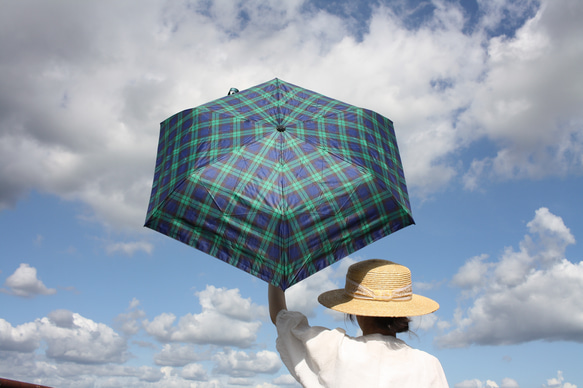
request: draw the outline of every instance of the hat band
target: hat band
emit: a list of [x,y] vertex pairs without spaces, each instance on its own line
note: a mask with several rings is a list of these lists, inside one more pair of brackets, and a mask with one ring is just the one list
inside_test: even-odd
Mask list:
[[374,291],[367,287],[346,277],[345,293],[351,297],[357,299],[385,301],[404,301],[412,299],[412,285],[410,284],[403,287],[392,290],[378,290]]

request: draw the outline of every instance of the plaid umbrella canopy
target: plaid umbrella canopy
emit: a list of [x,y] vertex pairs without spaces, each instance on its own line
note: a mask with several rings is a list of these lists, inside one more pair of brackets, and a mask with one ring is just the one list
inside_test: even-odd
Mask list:
[[289,287],[357,250],[391,233],[414,223],[392,122],[378,113],[350,105],[278,79],[270,81],[176,114],[162,122],[152,191],[145,226],[180,241],[284,289]]

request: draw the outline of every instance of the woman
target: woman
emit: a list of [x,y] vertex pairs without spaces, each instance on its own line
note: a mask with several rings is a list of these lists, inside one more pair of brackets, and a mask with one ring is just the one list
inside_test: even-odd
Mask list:
[[330,330],[322,327],[311,327],[303,313],[287,311],[284,291],[270,284],[268,295],[271,320],[276,325],[278,333],[277,348],[285,365],[297,381],[307,388],[325,387],[332,388],[372,388],[397,387],[401,388],[448,387],[444,372],[438,360],[432,355],[412,348],[396,337],[396,333],[408,331],[408,317],[428,314],[437,310],[439,306],[434,300],[412,293],[411,273],[407,267],[386,260],[374,259],[353,264],[348,270],[345,288],[326,292],[320,295],[318,301],[327,308],[354,315],[364,335],[355,338],[346,335],[343,329]]

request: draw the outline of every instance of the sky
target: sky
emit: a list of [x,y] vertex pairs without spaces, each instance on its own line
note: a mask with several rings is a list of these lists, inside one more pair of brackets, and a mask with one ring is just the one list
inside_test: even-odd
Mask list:
[[347,266],[362,259],[386,258],[411,268],[414,292],[436,299],[442,307],[435,313],[412,321],[413,334],[400,337],[410,345],[433,354],[441,361],[451,388],[583,387],[583,208],[581,204],[583,185],[583,2],[577,0],[375,0],[301,0],[61,1],[3,0],[0,9],[0,377],[59,387],[298,387],[281,362],[275,348],[276,332],[267,315],[267,284],[194,249],[143,227],[152,181],[160,123],[174,113],[225,96],[232,86],[241,90],[276,78],[382,114],[394,122],[416,224],[375,242],[286,291],[289,308],[304,312],[313,325],[344,328],[351,335],[360,335],[355,326],[317,304],[318,293],[343,286]]

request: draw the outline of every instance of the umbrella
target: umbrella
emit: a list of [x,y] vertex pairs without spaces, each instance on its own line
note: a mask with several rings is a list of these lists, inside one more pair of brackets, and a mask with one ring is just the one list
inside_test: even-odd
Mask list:
[[391,121],[378,113],[350,105],[277,79],[240,91],[232,88],[227,96],[176,114],[162,122],[154,178],[145,226],[189,245],[281,288],[285,289],[371,243],[413,223],[404,174]]

